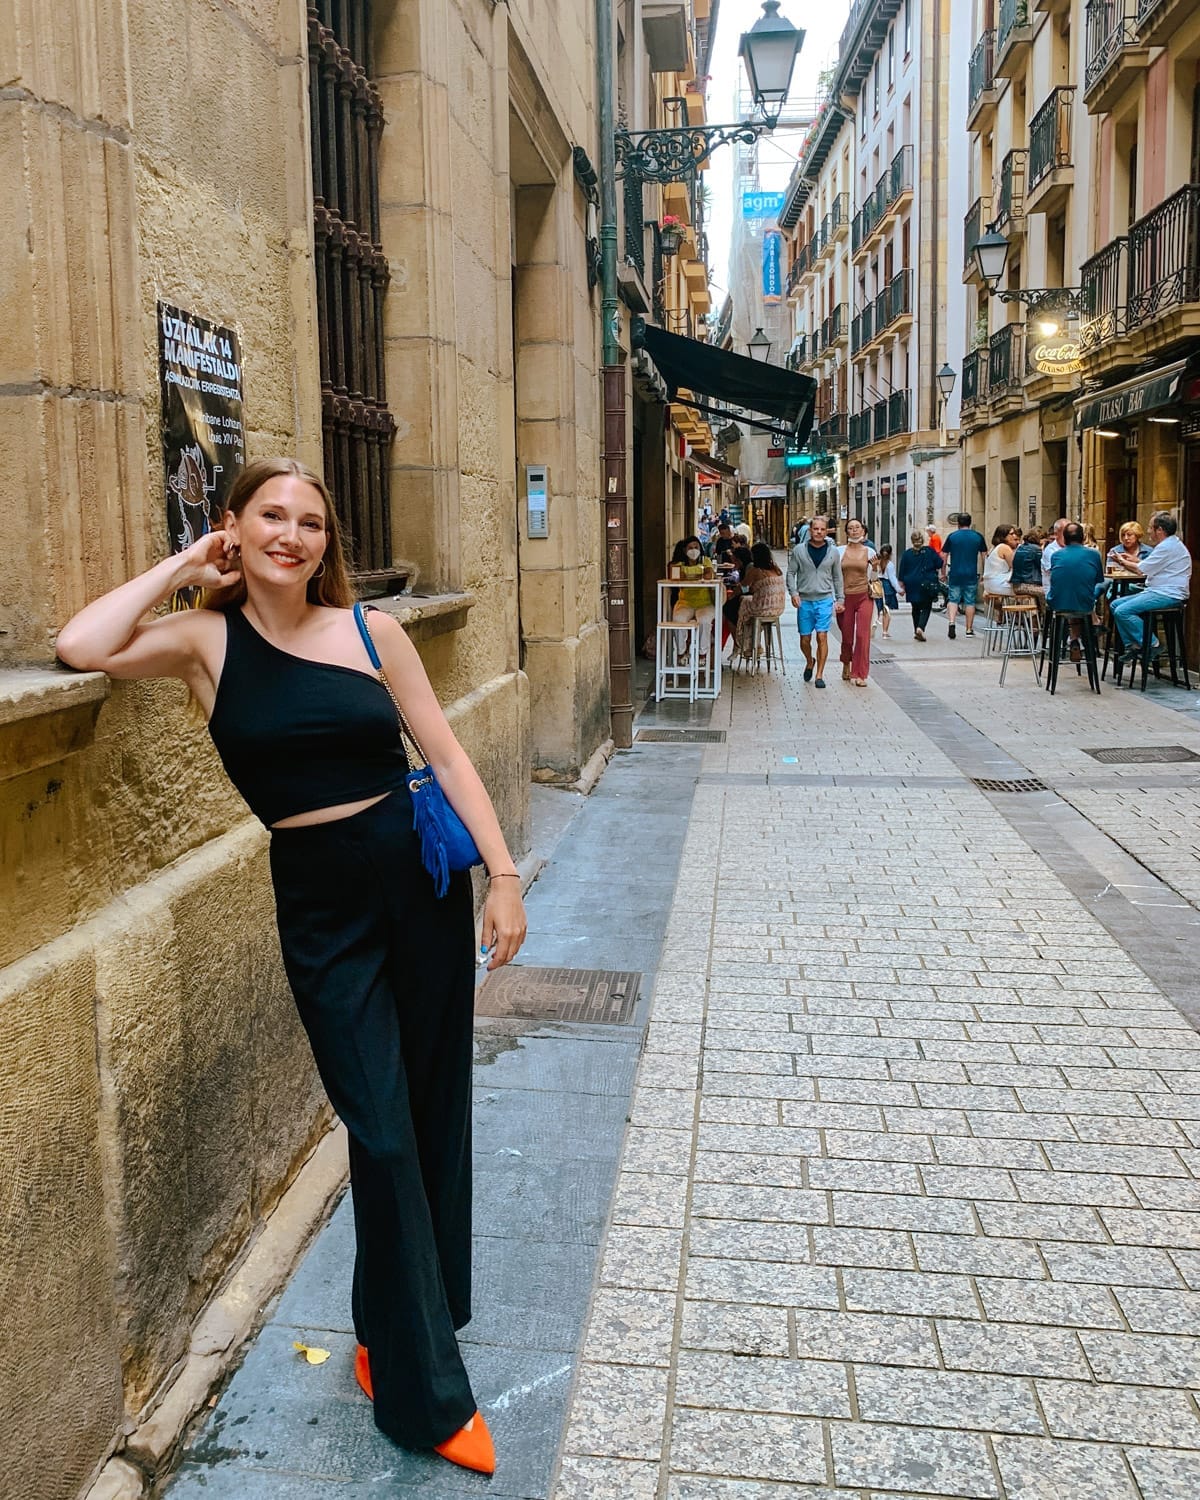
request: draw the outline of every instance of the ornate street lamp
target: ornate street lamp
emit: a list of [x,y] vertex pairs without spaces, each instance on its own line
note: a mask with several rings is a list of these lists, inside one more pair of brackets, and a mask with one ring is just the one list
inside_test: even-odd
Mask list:
[[956,371],[945,362],[937,373],[936,378],[943,402],[948,401],[953,391],[956,380]]
[[990,293],[1003,303],[1022,302],[1033,315],[1040,310],[1039,327],[1048,338],[1057,332],[1062,318],[1078,318],[1085,309],[1082,290],[1077,288],[1000,289],[999,284],[1006,268],[1010,245],[1008,239],[991,224],[976,243],[974,254],[979,275]]
[[757,326],[754,335],[748,342],[747,348],[750,358],[760,362],[766,362],[773,342],[764,332],[761,326]]
[[778,14],[780,0],[764,0],[762,17],[740,39],[739,54],[745,65],[755,105],[772,128],[777,122],[787,96],[794,66],[806,34],[794,28]]
[[[739,53],[746,66],[756,110],[761,118],[729,124],[682,126],[639,132],[617,129],[614,134],[616,164],[620,175],[645,182],[662,183],[693,179],[717,146],[736,141],[748,145],[775,128],[788,93],[794,65],[806,35],[778,15],[780,0],[763,0],[763,16],[741,38]],[[687,119],[685,98],[663,99],[664,106],[678,110],[681,118]]]
[[684,236],[684,225],[678,217],[671,215],[664,215],[659,224],[660,231],[659,242],[662,255],[667,258],[672,258],[679,252]]

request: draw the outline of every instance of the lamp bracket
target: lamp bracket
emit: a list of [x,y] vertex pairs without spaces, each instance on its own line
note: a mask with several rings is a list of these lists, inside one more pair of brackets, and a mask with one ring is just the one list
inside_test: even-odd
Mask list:
[[1031,289],[996,290],[993,294],[1002,303],[1022,302],[1030,313],[1034,314],[1040,310],[1057,310],[1069,317],[1078,317],[1087,311],[1084,294],[1081,288],[1043,288]]
[[735,142],[750,145],[775,128],[773,119],[724,124],[666,128],[641,132],[615,130],[615,151],[618,176],[635,177],[645,182],[662,183],[693,179],[716,147]]

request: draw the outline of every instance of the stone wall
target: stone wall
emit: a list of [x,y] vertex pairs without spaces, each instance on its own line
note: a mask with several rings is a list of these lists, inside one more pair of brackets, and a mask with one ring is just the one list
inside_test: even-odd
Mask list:
[[[286,451],[321,462],[306,104],[305,8],[300,0],[13,1],[0,35],[0,453],[0,1036],[0,1285],[10,1357],[0,1389],[0,1470],[15,1494],[70,1500],[153,1401],[187,1349],[189,1327],[329,1121],[279,964],[262,832],[233,792],[178,683],[114,683],[49,671],[56,628],[80,606],[166,551],[154,304],[160,298],[239,329],[250,454]],[[389,120],[383,161],[384,245],[393,271],[387,309],[389,403],[397,421],[393,482],[395,551],[421,565],[420,587],[462,596],[460,603],[413,632],[454,727],[488,783],[515,853],[527,848],[530,760],[570,775],[607,734],[606,653],[599,607],[598,386],[578,195],[571,178],[569,144],[592,139],[593,61],[583,23],[554,21],[547,4],[378,0],[376,61]],[[510,262],[509,137],[512,57],[519,57],[553,192],[563,316],[555,381],[570,389],[555,451],[556,567],[566,608],[522,662]]]

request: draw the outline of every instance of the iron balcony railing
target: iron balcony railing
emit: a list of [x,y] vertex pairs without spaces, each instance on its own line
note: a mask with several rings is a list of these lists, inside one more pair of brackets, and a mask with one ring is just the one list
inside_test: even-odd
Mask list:
[[851,324],[851,350],[852,354],[856,353],[872,340],[874,333],[874,326],[873,321],[874,303],[868,303],[856,313]]
[[1137,21],[1139,28],[1144,28],[1153,17],[1156,11],[1165,10],[1169,0],[1138,0],[1137,15]]
[[912,190],[913,176],[912,170],[913,150],[912,146],[903,146],[897,152],[892,161],[888,176],[888,190],[887,207],[894,205],[904,192]]
[[847,426],[848,434],[848,447],[852,450],[867,446],[872,440],[871,429],[872,413],[868,410],[849,415]]
[[975,262],[974,253],[975,247],[984,232],[986,221],[986,215],[990,210],[990,199],[979,197],[971,206],[964,218],[964,270],[973,271]]
[[786,290],[789,295],[794,292],[806,267],[805,258],[806,247],[802,247],[801,251],[794,257],[789,267],[786,284]]
[[999,13],[999,22],[997,34],[997,54],[1002,54],[1014,29],[1028,25],[1030,20],[1030,7],[1029,0],[1000,0]]
[[1085,56],[1085,90],[1090,90],[1103,76],[1117,59],[1121,51],[1135,41],[1137,22],[1137,0],[1087,0]]
[[888,436],[888,403],[886,399],[875,403],[872,412],[872,441],[878,442]]
[[885,301],[886,322],[884,326],[889,326],[903,316],[911,314],[912,310],[911,297],[911,270],[903,269],[894,276],[885,291]]
[[845,411],[833,410],[822,420],[820,425],[822,438],[827,446],[843,447],[847,445],[848,437],[848,420]]
[[1073,86],[1063,86],[1054,89],[1038,109],[1030,124],[1030,142],[1027,166],[1026,193],[1031,192],[1050,171],[1071,166],[1071,112],[1075,90]]
[[817,242],[816,257],[822,256],[830,246],[831,236],[830,215],[826,214],[823,218],[817,236]]
[[1128,240],[1120,236],[1080,266],[1081,295],[1080,344],[1082,352],[1088,352],[1124,335],[1126,328],[1126,298],[1128,274]]
[[988,382],[988,365],[989,351],[985,348],[972,350],[964,358],[962,368],[962,385],[961,406],[964,412],[973,410],[987,398]]
[[989,29],[983,33],[971,55],[969,63],[969,95],[968,112],[972,111],[983,93],[994,88],[994,64],[996,33],[994,29]]
[[988,349],[988,376],[989,390],[991,397],[1009,390],[1020,390],[1023,381],[1020,347],[1023,325],[1010,322],[990,337]]
[[910,393],[906,391],[896,391],[889,396],[887,404],[888,435],[892,436],[911,431],[910,414]]
[[1027,151],[1022,148],[1009,151],[1002,160],[997,210],[997,219],[1002,221],[1023,218]]
[[1194,182],[1183,187],[1130,227],[1128,238],[1128,276],[1127,327],[1132,330],[1172,308],[1200,302],[1200,184]]
[[807,363],[807,335],[800,334],[794,339],[792,349],[789,358],[791,362],[789,367],[795,369]]
[[646,265],[645,248],[645,218],[643,202],[643,184],[641,179],[634,174],[629,174],[623,180],[624,202],[624,238],[625,258],[637,271],[644,279]]
[[830,219],[831,233],[835,234],[850,221],[849,204],[849,192],[843,192],[836,195],[831,206]]
[[821,331],[822,345],[827,348],[835,341],[840,338],[848,331],[847,318],[848,309],[845,304],[837,304],[822,322]]

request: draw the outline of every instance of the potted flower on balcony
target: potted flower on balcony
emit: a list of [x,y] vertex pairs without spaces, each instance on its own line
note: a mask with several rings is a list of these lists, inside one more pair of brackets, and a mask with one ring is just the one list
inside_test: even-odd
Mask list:
[[661,254],[668,258],[673,257],[680,249],[686,230],[686,224],[677,216],[665,213],[659,222]]

